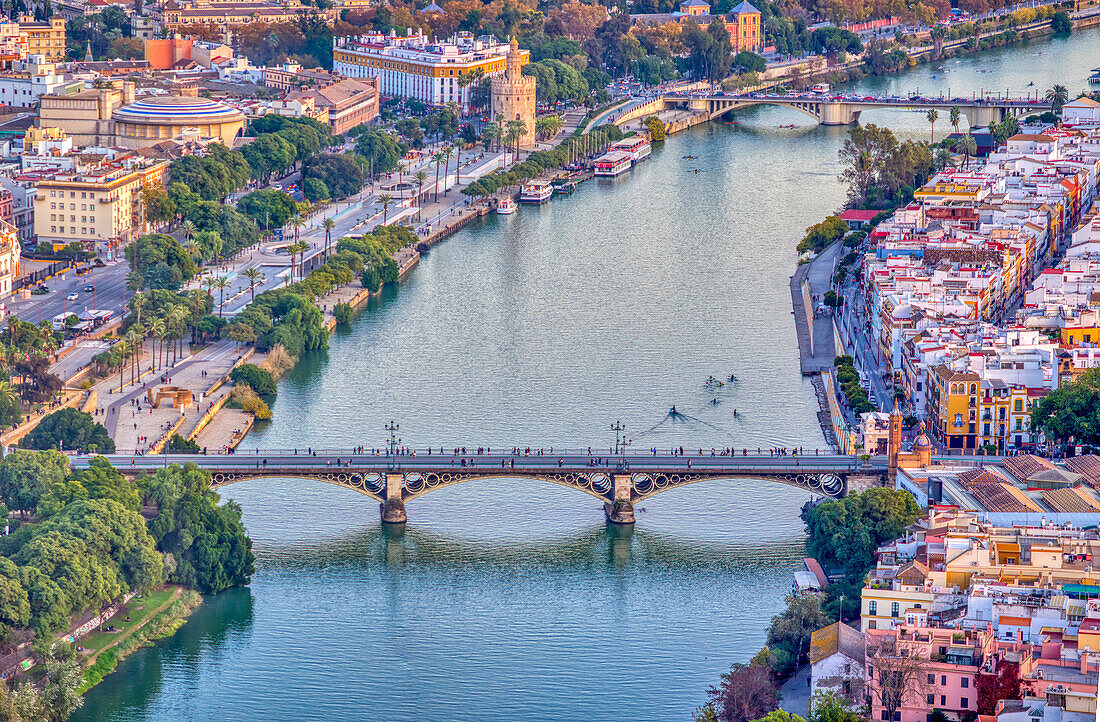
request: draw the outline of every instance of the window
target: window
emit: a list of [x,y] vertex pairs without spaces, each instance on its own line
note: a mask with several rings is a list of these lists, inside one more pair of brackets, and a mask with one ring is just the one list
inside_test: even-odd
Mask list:
[[1014,411],[1019,412],[1023,410],[1023,403],[1022,399],[1016,399],[1014,402]]
[[872,616],[877,616],[877,600],[870,600],[868,604],[868,614]]
[[947,703],[946,702],[946,696],[941,694],[940,699],[940,705],[941,707],[945,707]]
[[935,695],[933,694],[928,694],[927,697],[927,703],[930,707],[935,705]]
[[[942,686],[946,686],[947,682],[946,677],[946,675],[941,675],[940,684]],[[940,653],[943,654],[943,652]]]
[[960,707],[964,709],[968,708],[969,704],[968,705],[969,701],[967,697],[961,697],[960,700]]
[[[931,685],[935,683],[935,675],[931,673],[930,673],[928,674],[927,675],[927,683]],[[932,703],[931,701],[930,699],[930,703]]]
[[891,616],[895,618],[899,616],[899,602],[893,602],[891,606]]
[[961,679],[961,687],[965,689],[969,687],[969,678],[965,677],[964,677],[962,678]]

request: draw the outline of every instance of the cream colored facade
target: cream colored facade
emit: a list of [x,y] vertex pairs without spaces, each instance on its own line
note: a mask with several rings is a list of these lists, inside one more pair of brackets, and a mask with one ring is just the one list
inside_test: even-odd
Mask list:
[[6,221],[0,220],[0,299],[5,298],[11,295],[15,281],[19,276],[21,248],[17,228]]
[[143,225],[142,191],[147,188],[162,185],[169,165],[169,161],[156,161],[143,166],[130,168],[108,165],[82,173],[59,174],[52,179],[40,181],[35,201],[35,229],[39,243],[50,243],[57,249],[71,242],[94,243],[112,245],[120,240],[126,240],[140,231]]
[[[334,38],[333,71],[349,78],[378,77],[381,96],[412,98],[429,105],[444,106],[453,101],[464,111],[469,110],[469,86],[463,87],[459,81],[463,75],[479,70],[487,77],[505,73],[509,46],[489,37],[475,38],[468,34],[459,34],[447,41],[433,41],[421,34],[404,36],[373,34],[356,37]],[[520,51],[520,65],[529,61],[529,51]]]
[[96,88],[71,95],[48,95],[41,98],[39,126],[63,129],[77,147],[90,146],[120,146],[133,149],[148,147],[164,140],[191,138],[211,139],[231,147],[236,137],[242,134],[245,120],[242,112],[214,101],[193,97],[171,96],[154,96],[135,101],[133,84],[121,83],[121,87]]

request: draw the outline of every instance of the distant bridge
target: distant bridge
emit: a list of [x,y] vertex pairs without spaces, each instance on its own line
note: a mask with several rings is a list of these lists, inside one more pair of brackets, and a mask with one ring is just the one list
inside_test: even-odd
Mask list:
[[[678,108],[706,112],[712,120],[740,109],[758,105],[770,105],[788,107],[798,111],[825,125],[849,125],[858,122],[861,112],[867,109],[881,108],[949,110],[956,107],[966,117],[970,127],[982,127],[1001,122],[1008,116],[1017,117],[1040,113],[1050,108],[1041,101],[1026,99],[942,99],[930,98],[850,97],[798,96],[771,94],[718,94],[698,97],[673,95],[665,96],[659,100],[665,109]],[[943,112],[940,119],[947,122],[947,113]]]
[[[873,457],[868,461],[845,455],[813,455],[779,456],[755,453],[725,456],[709,452],[679,455],[634,453],[602,456],[597,452],[571,451],[554,454],[468,453],[461,454],[441,453],[444,449],[394,455],[318,449],[308,454],[304,448],[299,452],[285,450],[210,456],[181,454],[137,456],[107,454],[106,458],[125,475],[134,476],[173,464],[191,462],[211,473],[214,488],[250,480],[280,478],[306,479],[342,486],[375,499],[382,504],[382,520],[390,524],[406,521],[404,503],[442,487],[485,478],[537,479],[576,489],[603,501],[610,522],[633,523],[633,504],[664,491],[709,479],[743,478],[784,484],[834,498],[886,482],[889,462],[886,456]],[[73,467],[85,468],[93,457],[86,455],[72,457]]]

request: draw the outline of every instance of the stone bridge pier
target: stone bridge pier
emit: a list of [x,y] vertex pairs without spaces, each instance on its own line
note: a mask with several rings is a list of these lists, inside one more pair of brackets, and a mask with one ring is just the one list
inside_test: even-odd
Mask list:
[[862,110],[845,103],[821,103],[819,106],[819,113],[818,118],[821,124],[829,126],[852,125],[858,122]]
[[635,523],[635,518],[632,500],[633,496],[633,480],[631,474],[612,474],[612,501],[604,503],[605,516],[609,523],[620,525],[631,525]]
[[404,473],[385,473],[385,501],[380,504],[381,520],[383,524],[403,524],[407,522],[407,517],[403,497]]

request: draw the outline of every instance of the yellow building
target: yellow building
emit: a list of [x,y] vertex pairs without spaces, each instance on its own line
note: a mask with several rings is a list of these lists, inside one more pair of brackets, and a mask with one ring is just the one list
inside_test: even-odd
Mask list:
[[22,33],[26,35],[27,41],[27,55],[33,55],[40,54],[45,56],[47,61],[65,60],[66,41],[65,20],[60,17],[53,17],[47,22],[35,21],[31,15],[21,15],[19,21],[19,27]]
[[169,165],[169,161],[147,161],[129,166],[111,162],[83,172],[59,174],[52,179],[40,181],[35,199],[35,230],[40,244],[47,243],[58,249],[72,242],[113,246],[140,233],[144,225],[142,190],[162,184]]
[[977,449],[979,413],[978,397],[981,380],[978,374],[970,371],[957,372],[942,363],[929,368],[927,386],[929,415],[933,431],[945,447],[955,449]]
[[[334,39],[333,71],[349,78],[379,77],[379,91],[383,96],[412,98],[428,105],[440,107],[455,101],[464,112],[468,110],[470,86],[462,82],[464,75],[479,71],[487,78],[505,73],[510,46],[492,39],[475,38],[470,33],[458,33],[447,41],[432,41],[426,35],[387,36],[377,33],[360,36]],[[520,66],[529,62],[529,50],[518,50]]]
[[873,581],[863,588],[861,594],[861,632],[873,629],[892,629],[901,625],[912,624],[919,618],[926,620],[927,615],[932,609],[934,598],[927,567],[914,560],[898,570],[893,581]]
[[734,52],[747,51],[759,53],[763,52],[764,44],[764,35],[761,20],[761,12],[746,0],[742,0],[742,2],[731,10],[726,25],[729,32]]

